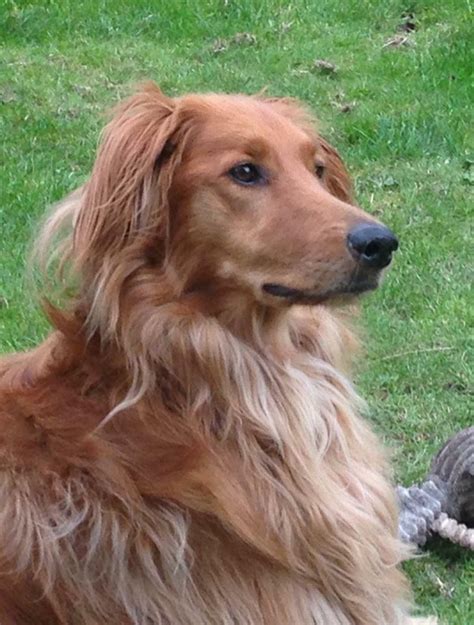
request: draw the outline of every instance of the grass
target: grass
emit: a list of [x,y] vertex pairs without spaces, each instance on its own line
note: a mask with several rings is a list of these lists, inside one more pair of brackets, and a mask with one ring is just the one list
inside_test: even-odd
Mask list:
[[[360,204],[390,224],[401,238],[401,250],[384,287],[366,300],[367,352],[358,381],[371,406],[371,419],[393,450],[398,479],[407,484],[422,477],[439,445],[455,431],[472,424],[472,309],[469,305],[470,252],[472,218],[473,146],[468,142],[472,121],[470,0],[302,0],[291,3],[278,0],[242,1],[60,0],[26,1],[0,0],[1,27],[0,132],[2,136],[0,186],[0,351],[29,348],[48,331],[23,282],[25,252],[45,207],[82,182],[90,169],[104,111],[141,79],[153,78],[170,94],[196,90],[257,91],[266,86],[270,93],[296,96],[308,101],[322,121],[323,131],[339,148],[355,178]],[[407,565],[418,601],[424,612],[434,612],[451,625],[473,623],[474,562],[469,553],[435,541],[426,556]],[[396,34],[406,11],[413,13],[416,29],[408,34],[407,45],[384,45]],[[330,60],[338,71],[326,75],[314,68],[314,59]]]

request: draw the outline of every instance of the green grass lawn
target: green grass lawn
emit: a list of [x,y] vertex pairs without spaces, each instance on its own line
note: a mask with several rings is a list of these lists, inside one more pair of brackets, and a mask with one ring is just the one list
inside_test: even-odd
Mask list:
[[[359,383],[371,407],[371,419],[393,451],[399,480],[409,483],[422,477],[439,445],[456,431],[473,423],[472,348],[472,310],[469,306],[469,286],[471,277],[473,150],[467,139],[473,127],[471,77],[473,62],[469,34],[470,0],[259,0],[181,0],[42,0],[0,0],[0,137],[0,236],[0,352],[26,348],[38,342],[47,329],[23,281],[25,252],[44,208],[84,181],[90,169],[105,110],[141,80],[152,77],[169,93],[219,90],[252,93],[266,87],[271,94],[296,96],[307,101],[321,120],[323,132],[339,148],[355,178],[359,203],[392,226],[401,239],[401,249],[383,288],[365,300],[367,354],[360,366]],[[431,545],[427,556],[407,565],[422,611],[436,613],[449,625],[474,623],[474,559],[466,551],[436,542]],[[333,62],[337,71],[325,73],[314,66],[316,58]],[[405,11],[413,13],[414,30],[406,32],[400,29]]]

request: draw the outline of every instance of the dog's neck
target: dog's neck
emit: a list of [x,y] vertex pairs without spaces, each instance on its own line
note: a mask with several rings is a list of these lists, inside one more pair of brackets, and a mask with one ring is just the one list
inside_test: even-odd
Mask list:
[[[84,435],[95,449],[116,450],[120,460],[116,468],[122,474],[118,484],[126,483],[136,494],[129,508],[159,522],[160,502],[169,501],[193,515],[213,518],[223,535],[221,548],[231,553],[245,545],[250,557],[266,560],[266,567],[285,572],[294,580],[304,579],[341,604],[355,623],[382,623],[386,608],[379,582],[397,559],[397,546],[393,539],[396,523],[393,494],[382,476],[384,463],[373,435],[356,414],[357,396],[340,371],[352,335],[334,312],[324,307],[290,309],[272,314],[259,308],[210,311],[201,309],[199,297],[188,297],[184,300],[141,311],[140,317],[124,328],[122,350],[108,349],[106,341],[89,344],[90,352],[67,353],[77,342],[66,329],[53,335],[37,354],[37,370],[19,361],[17,371],[29,372],[27,384],[33,384],[40,371],[62,366],[62,383],[78,405],[84,400],[80,392],[86,383],[98,409],[102,400],[119,401],[126,388],[126,369],[143,376],[136,389],[136,401],[114,416],[104,427],[97,430],[97,421]],[[356,601],[361,593],[371,597],[370,613]],[[126,353],[133,358],[126,364],[123,360]],[[345,554],[340,562],[333,554]],[[105,380],[110,387],[100,389]],[[394,571],[394,587],[399,582]]]
[[[328,364],[345,373],[349,371],[352,359],[358,348],[358,343],[354,329],[354,322],[359,313],[357,305],[335,306],[330,305],[306,306],[292,305],[282,302],[278,305],[270,306],[256,301],[252,294],[238,289],[226,288],[203,288],[186,292],[173,304],[179,317],[186,317],[197,321],[214,319],[222,331],[228,332],[231,336],[261,352],[266,353],[269,359],[289,358],[297,352],[309,350]],[[156,308],[156,315],[160,316],[160,309]]]
[[[373,435],[357,415],[357,396],[341,371],[351,349],[352,334],[335,312],[325,307],[300,308],[272,311],[235,305],[211,310],[200,307],[209,300],[195,295],[157,311],[145,333],[149,336],[146,365],[162,372],[140,404],[151,431],[156,426],[160,432],[144,472],[149,482],[139,487],[152,496],[176,499],[181,506],[216,517],[235,539],[244,543],[256,554],[314,582],[328,593],[354,595],[361,592],[374,595],[374,612],[381,609],[377,593],[377,576],[396,559],[396,547],[389,529],[395,531],[395,513],[392,494],[383,477],[383,460]],[[360,617],[357,623],[375,622],[354,603],[349,610]],[[166,480],[161,474],[150,480],[154,467],[172,466]],[[186,458],[186,468],[174,473],[172,458]],[[190,446],[173,451],[172,437]],[[333,553],[344,552],[345,562],[335,563]],[[345,578],[332,585],[337,570],[343,570]],[[129,431],[129,441],[139,435]],[[134,446],[143,454],[143,444]]]

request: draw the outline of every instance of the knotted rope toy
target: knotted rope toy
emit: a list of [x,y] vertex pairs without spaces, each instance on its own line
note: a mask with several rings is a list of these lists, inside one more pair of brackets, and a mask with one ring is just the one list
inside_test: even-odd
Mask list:
[[426,479],[419,485],[414,485],[408,488],[398,486],[397,490],[400,506],[399,531],[400,538],[406,543],[423,546],[431,535],[436,534],[468,549],[474,550],[474,427],[470,427],[453,436],[440,450],[434,459]]

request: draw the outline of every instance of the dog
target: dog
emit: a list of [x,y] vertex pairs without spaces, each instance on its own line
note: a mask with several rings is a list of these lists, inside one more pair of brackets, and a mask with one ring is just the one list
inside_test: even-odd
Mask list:
[[405,554],[397,538],[397,507],[387,464],[377,439],[360,415],[361,403],[350,381],[350,364],[357,345],[352,323],[358,294],[376,288],[399,243],[391,231],[353,203],[349,176],[336,150],[317,133],[311,114],[294,99],[211,94],[168,98],[151,82],[119,106],[104,132],[90,179],[52,211],[39,237],[36,256],[44,274],[44,308],[54,329],[44,342],[33,350],[0,359],[0,624],[5,625],[399,625],[431,622],[409,616],[408,584],[398,565]]

